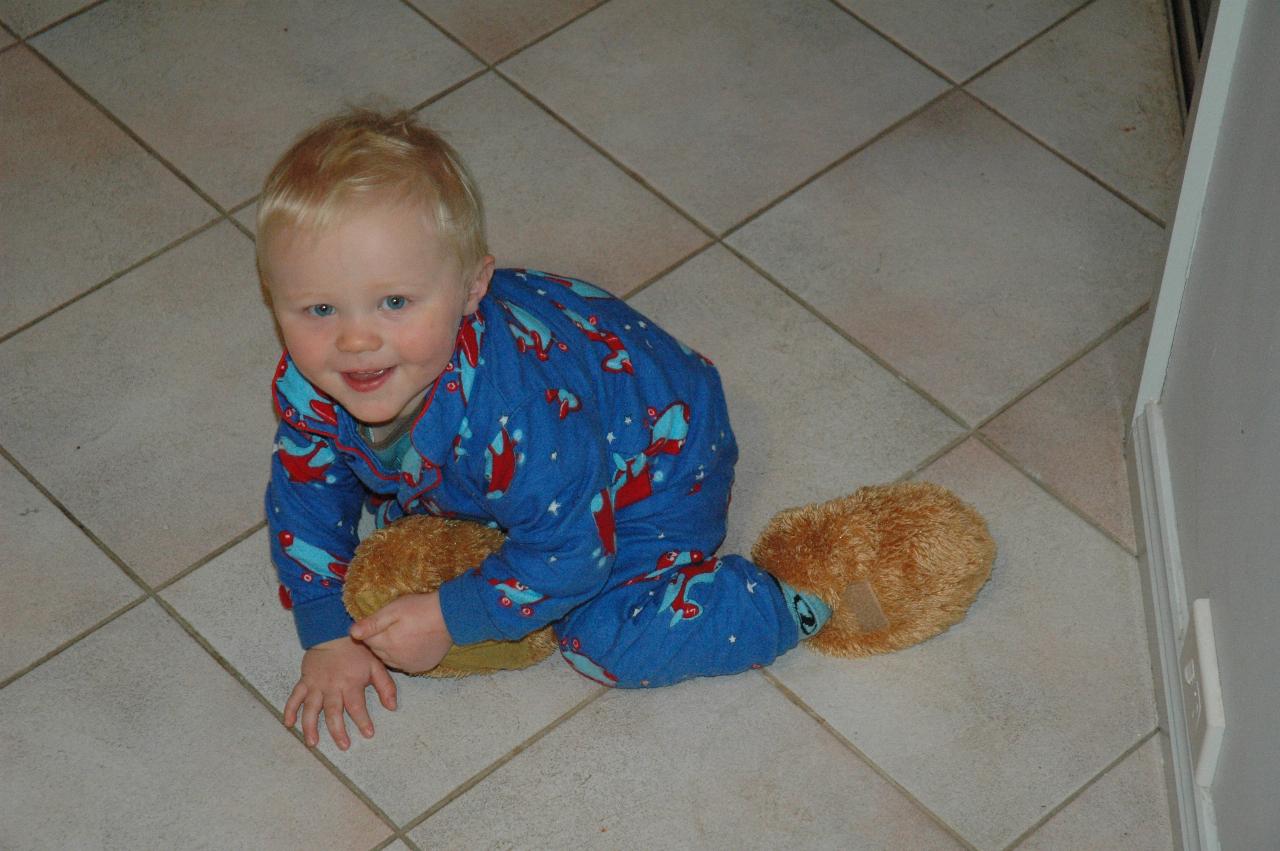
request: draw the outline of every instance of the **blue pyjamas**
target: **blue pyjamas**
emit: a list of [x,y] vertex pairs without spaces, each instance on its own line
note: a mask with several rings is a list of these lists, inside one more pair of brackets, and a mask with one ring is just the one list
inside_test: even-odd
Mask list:
[[766,664],[798,642],[800,629],[775,581],[744,557],[715,555],[723,536],[737,450],[715,367],[619,300],[581,281],[521,270],[498,270],[477,311],[461,322],[454,358],[429,392],[398,470],[386,468],[361,437],[355,421],[302,377],[286,354],[278,367],[273,391],[280,420],[266,505],[282,600],[292,608],[304,647],[345,635],[351,622],[341,603],[341,578],[361,536],[412,512],[485,521],[506,531],[507,543],[477,568],[442,585],[440,596],[445,622],[457,644],[519,637],[552,623],[565,658],[581,673],[606,684],[632,687],[665,685],[693,676],[727,674]]

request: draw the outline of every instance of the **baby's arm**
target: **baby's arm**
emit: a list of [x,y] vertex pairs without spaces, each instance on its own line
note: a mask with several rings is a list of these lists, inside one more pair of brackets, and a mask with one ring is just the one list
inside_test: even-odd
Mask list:
[[612,498],[609,487],[614,466],[608,459],[606,432],[594,411],[585,407],[564,417],[540,395],[508,412],[475,412],[469,417],[474,443],[489,447],[464,455],[465,479],[477,488],[476,500],[487,505],[493,520],[508,533],[504,545],[477,568],[443,583],[438,591],[443,618],[454,641],[464,645],[488,639],[516,640],[563,617],[569,611],[597,594],[610,575],[614,547]]
[[331,737],[340,750],[346,751],[351,744],[345,725],[344,712],[349,715],[364,737],[369,739],[375,732],[365,704],[365,687],[372,684],[383,706],[390,710],[396,708],[396,687],[387,670],[368,648],[347,636],[315,645],[304,653],[300,679],[287,700],[284,711],[284,723],[291,727],[297,722],[300,708],[305,743],[313,748],[319,742],[318,719],[322,710]]

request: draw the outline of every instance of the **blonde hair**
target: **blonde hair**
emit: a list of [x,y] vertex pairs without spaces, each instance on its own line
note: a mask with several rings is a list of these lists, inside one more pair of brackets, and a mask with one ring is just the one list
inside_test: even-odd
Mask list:
[[439,134],[416,122],[408,111],[385,114],[370,109],[354,109],[328,119],[304,133],[279,160],[266,178],[257,213],[257,250],[260,269],[270,232],[282,226],[321,230],[338,220],[347,205],[364,197],[419,204],[430,215],[442,240],[455,252],[465,276],[488,254],[480,193],[455,150]]

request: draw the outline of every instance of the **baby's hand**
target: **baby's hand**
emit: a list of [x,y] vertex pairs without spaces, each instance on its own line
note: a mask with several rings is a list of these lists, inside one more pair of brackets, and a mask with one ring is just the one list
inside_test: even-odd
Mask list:
[[452,645],[452,640],[442,615],[438,593],[405,595],[396,599],[372,615],[356,622],[350,630],[351,637],[367,646],[383,663],[408,673],[418,673],[431,670],[441,661]]
[[351,743],[345,725],[344,712],[349,715],[365,738],[373,737],[374,729],[365,704],[365,687],[372,683],[383,706],[390,710],[396,708],[396,687],[385,667],[367,648],[346,636],[313,646],[304,654],[300,679],[287,700],[284,711],[284,723],[291,728],[296,721],[300,707],[305,742],[310,748],[318,745],[318,720],[320,712],[324,712],[327,727],[335,744],[345,752]]

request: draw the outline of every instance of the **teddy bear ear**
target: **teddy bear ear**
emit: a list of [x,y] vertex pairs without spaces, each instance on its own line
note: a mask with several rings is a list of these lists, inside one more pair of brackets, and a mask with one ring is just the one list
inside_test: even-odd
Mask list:
[[773,520],[753,551],[758,563],[788,585],[820,596],[834,610],[828,623],[808,642],[813,649],[835,656],[856,657],[905,648],[942,632],[963,618],[991,572],[996,547],[981,515],[946,488],[922,481],[863,488],[851,496],[783,513]]

